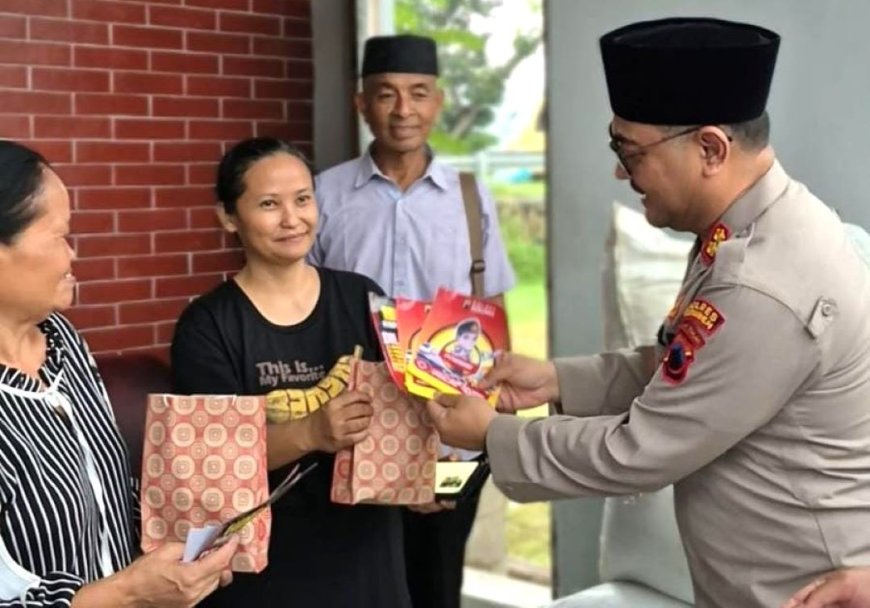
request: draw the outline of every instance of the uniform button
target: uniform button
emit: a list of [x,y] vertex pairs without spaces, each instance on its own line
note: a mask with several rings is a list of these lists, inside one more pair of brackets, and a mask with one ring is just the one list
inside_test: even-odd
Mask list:
[[834,308],[832,304],[828,302],[824,302],[821,308],[821,312],[822,316],[827,317],[831,316],[834,312]]

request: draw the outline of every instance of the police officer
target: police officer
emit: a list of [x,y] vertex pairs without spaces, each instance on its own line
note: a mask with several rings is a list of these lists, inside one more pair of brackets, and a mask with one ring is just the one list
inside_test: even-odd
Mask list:
[[522,501],[646,492],[674,483],[676,512],[692,575],[697,606],[704,608],[765,608],[782,604],[794,591],[832,568],[870,563],[870,357],[870,277],[835,214],[782,168],[768,142],[769,122],[765,107],[780,39],[774,32],[750,25],[710,19],[678,18],[627,25],[602,37],[600,44],[613,114],[610,147],[617,155],[616,175],[640,194],[650,224],[693,233],[698,237],[679,296],[660,330],[659,365],[645,368],[640,353],[617,352],[545,362],[509,355],[500,360],[487,380],[503,382],[499,409],[509,412],[547,401],[554,403],[559,415],[533,420],[496,414],[481,399],[443,395],[428,405],[442,438],[453,445],[488,450],[495,483],[511,498]]

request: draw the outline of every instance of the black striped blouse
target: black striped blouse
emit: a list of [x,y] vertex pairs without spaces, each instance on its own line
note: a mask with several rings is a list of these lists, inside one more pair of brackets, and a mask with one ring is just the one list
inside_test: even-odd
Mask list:
[[83,340],[63,316],[54,314],[39,325],[47,340],[47,358],[40,372],[43,385],[20,371],[0,365],[0,607],[44,607],[69,606],[75,593],[82,585],[108,575],[130,564],[134,554],[134,532],[133,510],[136,499],[130,475],[127,448],[119,434],[103,383]]

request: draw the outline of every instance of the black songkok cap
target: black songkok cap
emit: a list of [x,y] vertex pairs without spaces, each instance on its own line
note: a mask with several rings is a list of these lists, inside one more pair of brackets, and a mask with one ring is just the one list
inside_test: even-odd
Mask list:
[[707,18],[672,18],[631,24],[608,33],[599,39],[611,106],[614,114],[626,120],[649,124],[676,125],[734,124],[758,118],[765,110],[780,40],[780,36],[769,30],[752,25]]
[[438,65],[436,44],[431,38],[412,35],[398,35],[394,36],[378,36],[370,38],[365,42],[361,76],[365,77],[372,74],[389,73],[402,73],[438,75]]

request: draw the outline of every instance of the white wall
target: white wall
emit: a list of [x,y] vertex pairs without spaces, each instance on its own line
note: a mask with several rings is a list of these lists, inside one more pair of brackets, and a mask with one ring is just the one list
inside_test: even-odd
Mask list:
[[[870,99],[870,40],[865,31],[870,19],[870,3],[860,0],[730,0],[726,2],[707,0],[546,0],[548,106],[550,131],[548,137],[551,342],[554,355],[596,352],[601,347],[600,306],[600,267],[611,200],[636,201],[628,186],[613,179],[614,157],[608,149],[606,129],[611,117],[597,39],[607,31],[634,21],[674,16],[709,16],[756,23],[776,31],[783,37],[769,105],[774,148],[786,169],[849,220],[870,227],[870,121],[867,116]],[[600,501],[592,499],[560,503],[555,507],[556,585],[560,595],[595,581]]]

